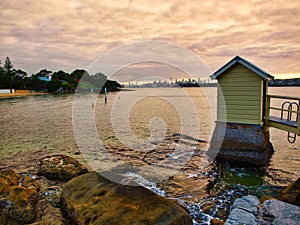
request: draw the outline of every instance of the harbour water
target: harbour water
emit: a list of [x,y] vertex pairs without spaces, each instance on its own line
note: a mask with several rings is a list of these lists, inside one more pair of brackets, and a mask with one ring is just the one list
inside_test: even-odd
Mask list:
[[[222,218],[222,213],[221,209],[228,208],[235,197],[250,193],[260,197],[267,196],[276,196],[279,188],[298,178],[300,174],[300,139],[291,145],[287,140],[287,133],[270,127],[271,140],[275,151],[267,168],[263,170],[240,168],[230,168],[226,166],[216,168],[207,158],[205,153],[209,147],[209,143],[214,127],[216,112],[216,88],[158,88],[156,89],[137,89],[133,91],[114,92],[108,94],[108,102],[104,103],[104,96],[98,96],[95,104],[88,104],[95,113],[95,125],[97,133],[102,145],[112,158],[105,161],[105,166],[117,172],[123,171],[124,175],[159,194],[176,200],[189,210],[194,219],[195,224],[209,224],[210,218],[215,217]],[[66,154],[71,155],[92,168],[98,161],[102,166],[104,161],[98,157],[97,153],[80,148],[73,131],[74,111],[73,104],[76,97],[72,95],[43,95],[20,98],[0,99],[0,159],[5,159],[12,156],[16,158],[25,152],[34,156],[36,152],[47,154]],[[269,88],[269,93],[288,96],[300,96],[300,87]],[[168,165],[172,174],[160,177],[158,171],[168,163],[181,161],[177,165]],[[211,204],[210,209],[203,213],[203,206]],[[21,158],[14,163],[22,163]],[[208,191],[207,186],[212,186]]]

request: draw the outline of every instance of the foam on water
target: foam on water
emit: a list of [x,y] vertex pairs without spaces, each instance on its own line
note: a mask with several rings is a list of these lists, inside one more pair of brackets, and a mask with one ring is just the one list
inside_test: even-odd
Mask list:
[[[201,207],[201,203],[187,202],[189,201],[183,200],[191,198],[191,196],[182,196],[178,198],[172,198],[171,196],[167,196],[164,191],[157,187],[157,184],[150,181],[135,173],[131,172],[127,172],[124,176],[128,177],[133,180],[140,185],[146,188],[163,197],[164,197],[175,200],[181,205],[185,208],[187,209],[193,220],[193,224],[196,225],[209,225],[212,218],[211,216],[202,212]],[[202,222],[197,222],[197,221],[201,221]]]
[[130,178],[140,185],[146,188],[159,195],[163,197],[165,197],[165,192],[157,187],[156,183],[150,182],[150,181],[145,179],[141,176],[133,172],[128,172],[124,175]]

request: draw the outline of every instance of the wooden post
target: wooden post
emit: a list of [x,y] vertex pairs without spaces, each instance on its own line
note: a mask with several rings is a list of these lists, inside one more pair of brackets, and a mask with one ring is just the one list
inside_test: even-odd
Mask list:
[[298,110],[298,124],[297,129],[298,127],[298,133],[297,133],[299,137],[300,135],[300,98],[298,104],[299,105]]
[[268,94],[266,97],[266,106],[265,110],[266,108],[265,117],[265,123],[267,127],[269,123],[270,108],[270,104],[271,98]]
[[107,102],[107,88],[105,86],[104,90],[105,100],[105,105]]

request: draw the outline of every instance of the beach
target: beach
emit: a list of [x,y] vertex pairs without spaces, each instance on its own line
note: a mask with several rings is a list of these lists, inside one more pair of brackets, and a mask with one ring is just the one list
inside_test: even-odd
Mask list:
[[[219,176],[221,172],[216,169],[206,156],[215,122],[215,113],[216,88],[208,88],[204,90],[196,88],[177,89],[169,88],[161,88],[157,89],[137,89],[131,92],[121,92],[109,93],[107,104],[102,95],[97,96],[96,104],[86,103],[86,106],[95,111],[95,129],[109,159],[101,159],[101,152],[94,149],[83,149],[74,133],[74,105],[75,95],[35,95],[0,100],[1,126],[0,137],[0,154],[1,160],[0,169],[13,169],[24,174],[36,173],[40,159],[48,155],[61,154],[72,156],[77,159],[91,170],[103,166],[114,171],[132,172],[132,168],[140,168],[144,173],[130,174],[146,184],[145,178],[153,181],[157,190],[163,190],[165,197],[178,199],[189,204],[202,204],[215,194],[220,193],[219,197],[224,196],[220,191],[236,193],[242,190],[259,195],[271,195],[281,187],[298,178],[300,173],[300,147],[299,140],[292,144],[286,140],[287,133],[270,127],[270,139],[274,148],[274,153],[266,170],[260,174],[254,171],[235,169],[228,170],[216,186],[216,190],[212,190],[211,194],[207,193],[207,185]],[[164,177],[155,172],[155,165],[163,166],[170,156],[186,160],[181,164],[171,166],[173,174]],[[270,88],[270,94],[297,95],[299,88]],[[174,151],[178,146],[193,156],[188,156],[179,151]],[[89,127],[82,126],[80,130],[84,133],[89,131]],[[175,134],[189,134],[181,138]],[[185,108],[184,104],[192,104]],[[126,130],[130,126],[130,132]],[[260,194],[256,190],[261,190]]]

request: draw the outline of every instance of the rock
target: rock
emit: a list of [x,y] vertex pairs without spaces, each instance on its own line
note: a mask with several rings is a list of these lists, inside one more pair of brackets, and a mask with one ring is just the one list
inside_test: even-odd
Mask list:
[[136,172],[140,170],[138,166],[133,164],[134,163],[123,163],[125,164],[121,164],[116,166],[112,168],[112,171],[119,174],[124,174],[128,172]]
[[243,209],[241,210],[247,211],[256,216],[258,216],[259,213],[260,203],[257,197],[255,196],[249,195],[238,198],[234,201],[234,203],[231,208],[231,210],[235,209],[236,208]]
[[140,186],[126,186],[109,181],[95,172],[93,172],[76,177],[64,185],[61,197],[61,207],[67,221],[70,221],[70,224],[82,225],[87,224],[93,225],[100,224],[131,224],[142,225],[151,224],[172,225],[192,225],[193,223],[191,218],[186,210],[173,201],[164,198],[154,193],[147,189]]
[[49,204],[46,200],[47,199],[43,199],[39,200],[36,206],[37,210],[37,218],[34,223],[31,223],[31,225],[55,225],[64,225],[63,218],[60,208],[56,208]]
[[243,196],[242,198],[236,199],[234,203],[231,208],[231,211],[226,221],[225,225],[234,225],[245,224],[249,225],[253,224],[276,225],[281,225],[285,224],[294,225],[298,225],[300,220],[300,207],[293,205],[277,200],[266,200],[263,204],[262,209],[259,203],[257,197],[248,195],[249,196]]
[[224,223],[224,221],[219,219],[211,219],[210,224],[213,225],[223,225]]
[[281,200],[288,203],[300,206],[300,178],[297,179],[297,180],[293,182],[289,185],[283,189],[281,190],[280,195],[280,200]]
[[260,215],[260,204],[258,198],[255,196],[247,195],[249,196],[244,196],[235,200],[230,210],[230,213],[227,220],[226,219],[225,225],[237,225],[241,224],[254,225],[258,224],[259,221],[257,217]]
[[67,181],[75,177],[88,172],[88,169],[82,165],[76,160],[71,157],[64,155],[55,155],[51,156],[48,156],[40,160],[40,167],[38,171],[38,174],[46,177],[49,179],[58,180],[62,180]]
[[258,223],[258,221],[256,217],[252,214],[244,210],[238,208],[234,208],[230,213],[228,218],[225,223],[225,225],[238,225],[242,224],[251,225],[257,225]]
[[216,214],[216,218],[217,217],[223,220],[226,220],[229,214],[229,208],[219,208]]
[[59,208],[60,207],[59,202],[60,204],[60,198],[62,190],[61,188],[51,188],[51,187],[43,193],[46,199],[49,204],[56,208]]
[[248,124],[230,123],[217,122],[214,131],[212,138],[210,142],[210,147],[207,153],[211,160],[216,159],[220,164],[227,163],[240,167],[251,166],[258,167],[263,167],[267,166],[272,155],[274,151],[273,147],[269,139],[269,132],[259,125]]
[[25,224],[34,222],[36,218],[36,212],[35,207],[38,200],[39,194],[38,196],[39,187],[36,181],[27,176],[23,176],[18,174],[12,170],[6,170],[0,172],[0,224],[6,225],[19,224]]
[[210,214],[210,212],[215,206],[215,204],[211,202],[207,202],[209,203],[203,203],[205,204],[201,205],[201,209],[203,213],[208,214]]
[[263,214],[263,217],[270,221],[272,225],[280,225],[285,224],[294,225],[298,225],[300,220],[300,207],[298,206],[293,205],[277,200],[268,200],[264,202],[262,210]]

